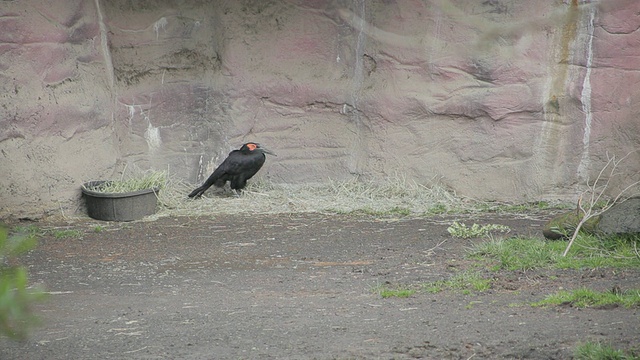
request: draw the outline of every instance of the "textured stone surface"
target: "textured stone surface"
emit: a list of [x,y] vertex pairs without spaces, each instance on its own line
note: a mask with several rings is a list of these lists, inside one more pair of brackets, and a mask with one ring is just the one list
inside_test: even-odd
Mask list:
[[602,214],[598,227],[599,230],[606,234],[640,234],[640,197],[633,197],[617,204],[613,206]]
[[[471,2],[463,0],[397,1],[194,1],[62,0],[48,1],[26,0],[2,3],[0,7],[0,197],[0,216],[31,216],[49,211],[75,211],[81,182],[118,176],[127,165],[166,169],[194,183],[201,181],[230,150],[249,140],[263,142],[279,154],[260,173],[274,181],[295,183],[361,177],[379,180],[397,172],[424,184],[435,178],[462,195],[495,200],[573,199],[585,182],[599,173],[608,153],[620,157],[640,147],[640,31],[640,1],[612,0],[606,2],[539,0],[528,1],[504,0]],[[622,175],[610,185],[613,192],[639,177],[640,152],[631,154],[618,169]]]

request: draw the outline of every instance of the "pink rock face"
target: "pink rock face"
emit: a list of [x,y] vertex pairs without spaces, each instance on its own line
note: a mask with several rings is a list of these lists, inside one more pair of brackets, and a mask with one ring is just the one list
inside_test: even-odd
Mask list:
[[[297,183],[362,176],[382,180],[397,172],[421,183],[436,177],[461,195],[482,199],[509,201],[573,199],[585,182],[595,177],[610,155],[621,157],[640,147],[640,71],[640,2],[632,0],[587,1],[517,0],[483,1],[434,0],[358,1],[339,7],[336,2],[283,0],[270,2],[214,1],[176,5],[168,1],[145,2],[86,0],[40,2],[33,0],[5,2],[0,8],[0,167],[6,175],[0,178],[0,217],[40,214],[52,209],[75,209],[81,182],[112,177],[129,164],[160,169],[170,168],[189,182],[199,183],[230,150],[249,140],[263,142],[278,153],[260,172],[273,181]],[[637,151],[621,162],[616,187],[637,180],[640,155]]]

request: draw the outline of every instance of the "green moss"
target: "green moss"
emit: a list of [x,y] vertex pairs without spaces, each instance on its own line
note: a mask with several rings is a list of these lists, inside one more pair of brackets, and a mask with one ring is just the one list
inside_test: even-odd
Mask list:
[[[578,214],[575,210],[564,213],[557,216],[547,223],[543,229],[543,234],[550,239],[558,239],[569,238],[575,231],[579,222],[581,221],[584,215],[582,213]],[[599,216],[594,216],[586,221],[581,227],[581,231],[588,234],[597,234],[597,228],[600,218]]]

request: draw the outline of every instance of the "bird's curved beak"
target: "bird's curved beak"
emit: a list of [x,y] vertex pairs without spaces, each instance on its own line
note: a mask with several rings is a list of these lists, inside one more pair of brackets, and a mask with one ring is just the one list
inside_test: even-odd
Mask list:
[[274,156],[278,156],[275,153],[264,147],[260,145],[259,147],[262,151],[264,153],[269,154]]

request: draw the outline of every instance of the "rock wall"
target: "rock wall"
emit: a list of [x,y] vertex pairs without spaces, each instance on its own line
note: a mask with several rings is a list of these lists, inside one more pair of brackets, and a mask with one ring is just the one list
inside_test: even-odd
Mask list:
[[288,183],[313,182],[354,177],[381,179],[398,172],[425,185],[437,179],[460,194],[482,199],[518,201],[574,198],[588,179],[594,179],[610,155],[621,157],[633,151],[618,167],[620,175],[611,183],[612,192],[639,178],[640,160],[640,2],[632,0],[589,1],[517,0],[332,1],[326,0],[223,1],[121,0],[27,0],[0,3],[0,195],[0,216],[35,216],[53,211],[76,211],[82,181],[117,177],[128,165],[166,170],[194,183],[200,182],[230,151],[247,141],[260,141],[278,153],[260,173],[272,181]]

